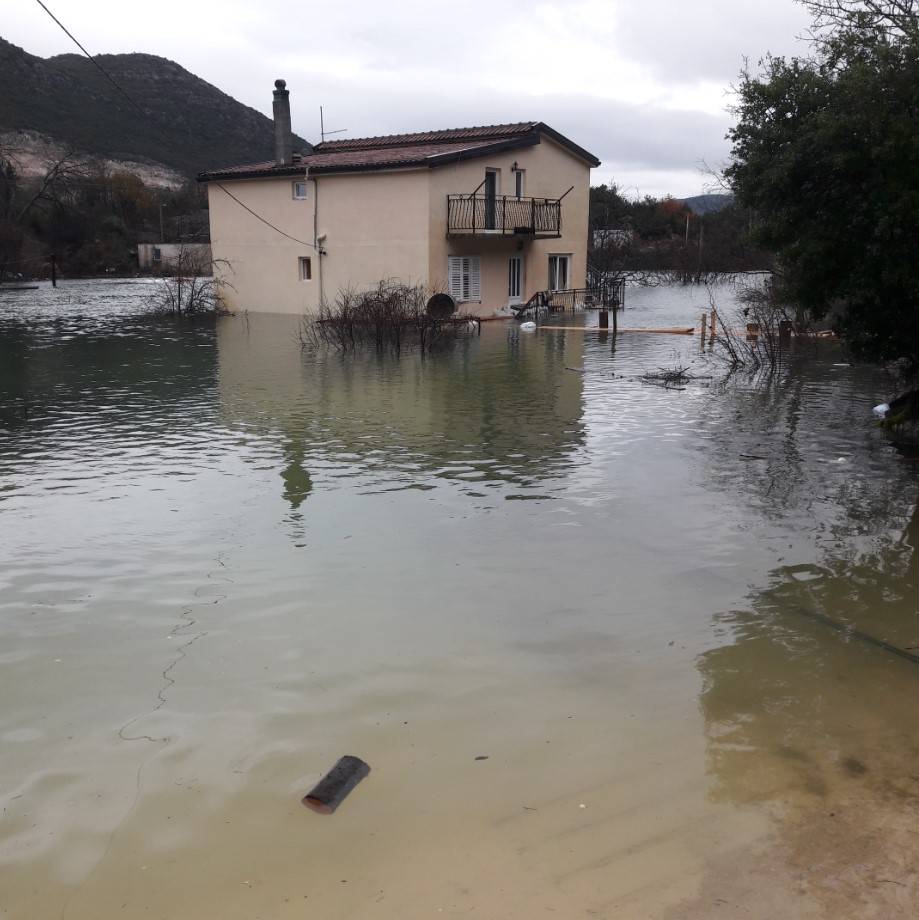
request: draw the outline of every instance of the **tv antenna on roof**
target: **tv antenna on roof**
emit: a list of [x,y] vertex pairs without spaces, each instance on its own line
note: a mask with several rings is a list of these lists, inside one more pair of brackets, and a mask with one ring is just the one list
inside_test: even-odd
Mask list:
[[324,128],[323,106],[320,106],[321,141],[324,142],[327,136],[344,132],[349,129],[338,129],[330,131],[326,131]]

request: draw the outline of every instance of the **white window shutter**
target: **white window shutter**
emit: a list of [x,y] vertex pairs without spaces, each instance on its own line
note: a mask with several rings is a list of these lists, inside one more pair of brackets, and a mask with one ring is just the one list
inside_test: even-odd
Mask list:
[[457,302],[477,301],[481,299],[480,256],[448,256],[448,293]]
[[477,255],[476,257],[469,257],[469,300],[474,301],[481,301],[481,282],[480,259]]
[[453,256],[448,257],[448,292],[455,302],[459,302],[463,299],[462,280],[462,258]]

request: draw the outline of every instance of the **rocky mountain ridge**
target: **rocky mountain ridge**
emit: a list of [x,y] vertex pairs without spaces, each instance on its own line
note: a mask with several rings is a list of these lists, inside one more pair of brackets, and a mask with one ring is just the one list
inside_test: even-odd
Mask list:
[[[64,54],[46,58],[36,57],[0,37],[0,135],[19,143],[30,162],[42,149],[72,150],[123,165],[129,171],[159,175],[158,185],[189,178],[206,169],[272,158],[273,154],[273,126],[270,118],[239,102],[171,60],[153,55],[135,53],[97,56],[99,62],[136,105],[118,91],[88,59],[78,54]],[[294,149],[309,147],[306,140],[294,135]]]

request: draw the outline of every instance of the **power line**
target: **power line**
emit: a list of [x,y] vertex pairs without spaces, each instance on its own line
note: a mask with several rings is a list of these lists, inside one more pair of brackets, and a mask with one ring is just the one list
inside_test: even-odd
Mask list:
[[215,184],[227,194],[233,200],[260,221],[283,236],[299,244],[314,249],[318,248],[314,244],[305,242],[294,237],[279,228],[253,210],[229,191],[224,185],[219,182]]
[[83,53],[99,70],[118,91],[142,114],[146,115],[144,109],[129,95],[88,51],[78,40],[49,9],[42,0],[35,0],[38,4],[74,43]]
[[[138,104],[102,66],[50,10],[42,0],[36,0],[37,3],[111,83],[140,113],[146,117],[148,113]],[[260,221],[281,235],[299,244],[314,249],[318,249],[315,245],[298,239],[285,232],[260,215],[242,202],[220,183],[216,183],[227,195]]]

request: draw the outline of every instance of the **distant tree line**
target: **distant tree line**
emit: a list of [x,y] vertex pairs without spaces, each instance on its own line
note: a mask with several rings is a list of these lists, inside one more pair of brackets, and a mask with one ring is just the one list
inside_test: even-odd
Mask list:
[[668,196],[660,199],[649,196],[636,200],[627,199],[615,184],[591,187],[589,225],[589,266],[593,276],[664,277],[682,282],[701,282],[717,276],[772,269],[772,258],[768,250],[754,243],[751,235],[753,216],[751,211],[738,205],[733,199],[725,198],[722,207],[704,214],[697,214],[683,202]]
[[0,149],[0,282],[18,278],[47,278],[54,257],[58,271],[65,276],[94,276],[137,272],[136,246],[140,241],[208,241],[207,196],[191,182],[176,190],[147,187],[136,175],[110,171],[98,162],[68,153],[47,164],[40,176],[24,176],[14,151]]

